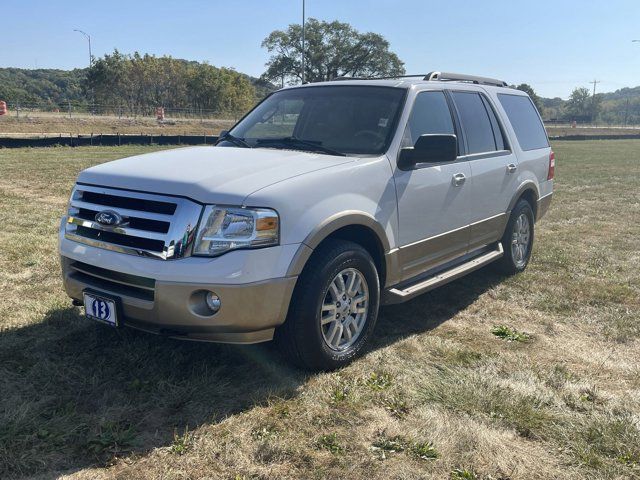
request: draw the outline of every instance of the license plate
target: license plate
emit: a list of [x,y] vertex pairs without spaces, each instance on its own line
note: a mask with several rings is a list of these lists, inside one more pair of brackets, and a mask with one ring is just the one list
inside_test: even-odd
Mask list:
[[84,292],[83,295],[84,299],[85,313],[86,316],[94,320],[102,322],[112,326],[117,327],[118,323],[117,304],[115,300],[88,292]]

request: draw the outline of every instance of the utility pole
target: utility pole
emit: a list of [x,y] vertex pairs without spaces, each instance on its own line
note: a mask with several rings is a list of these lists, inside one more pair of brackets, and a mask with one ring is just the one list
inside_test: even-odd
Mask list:
[[[93,56],[92,58],[91,43],[91,36],[87,33],[83,31],[78,29],[74,29],[75,32],[78,32],[82,34],[86,38],[88,42],[89,56],[89,68],[93,67],[92,66],[92,62]],[[91,103],[90,113],[94,114],[93,102],[94,104],[93,92],[92,88],[89,93],[90,93],[90,97]],[[69,114],[71,118],[71,110],[69,106]]]
[[302,0],[302,71],[301,75],[302,83],[303,85],[305,82],[305,0]]
[[89,54],[89,67],[93,66],[92,65],[92,58],[91,43],[91,39],[90,35],[83,31],[78,29],[74,29],[73,31],[81,33],[86,38],[88,42]]
[[589,82],[593,84],[592,108],[592,122],[595,123],[596,111],[596,99],[595,95],[596,93],[596,85],[602,82],[595,79],[593,81]]

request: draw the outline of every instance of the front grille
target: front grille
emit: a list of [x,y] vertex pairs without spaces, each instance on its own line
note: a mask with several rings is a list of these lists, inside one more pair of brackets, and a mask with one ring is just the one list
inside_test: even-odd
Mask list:
[[122,273],[87,264],[79,261],[75,261],[70,264],[70,277],[82,283],[99,290],[113,293],[117,295],[127,296],[149,301],[154,301],[155,285],[155,280],[150,278]]
[[153,200],[119,196],[85,190],[81,192],[83,200],[90,203],[107,207],[117,207],[169,215],[174,215],[176,208],[176,203]]
[[[84,185],[76,185],[72,195],[65,232],[66,238],[82,243],[123,253],[139,255],[166,260],[190,255],[199,217],[202,209],[201,205],[187,199]],[[96,215],[106,210],[117,213],[121,221],[116,225],[104,225],[96,221]]]

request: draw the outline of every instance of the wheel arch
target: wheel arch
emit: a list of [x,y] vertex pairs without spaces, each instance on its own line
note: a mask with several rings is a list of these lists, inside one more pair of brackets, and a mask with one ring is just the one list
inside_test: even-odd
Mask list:
[[526,181],[518,188],[509,205],[507,213],[510,214],[513,209],[519,200],[524,198],[529,202],[533,211],[534,215],[534,219],[537,218],[537,214],[539,194],[538,186],[532,181]]
[[390,244],[384,229],[380,223],[373,217],[363,212],[350,211],[334,215],[317,226],[304,240],[289,267],[288,275],[299,275],[302,271],[315,250],[324,242],[331,239],[339,239],[352,241],[366,249],[373,259],[379,274],[381,282],[381,287],[385,285],[388,270],[387,259],[387,254],[390,250]]

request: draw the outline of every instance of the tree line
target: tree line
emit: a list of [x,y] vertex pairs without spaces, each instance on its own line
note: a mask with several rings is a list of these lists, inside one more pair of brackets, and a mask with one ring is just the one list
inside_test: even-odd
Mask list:
[[231,113],[246,112],[257,100],[257,91],[249,77],[228,68],[218,68],[208,64],[177,59],[167,56],[157,57],[152,55],[135,53],[131,55],[123,54],[116,50],[96,60],[88,70],[84,84],[87,96],[93,103],[113,109],[123,109],[129,113],[138,114],[148,113],[149,108],[160,107],[171,109],[185,109]]

